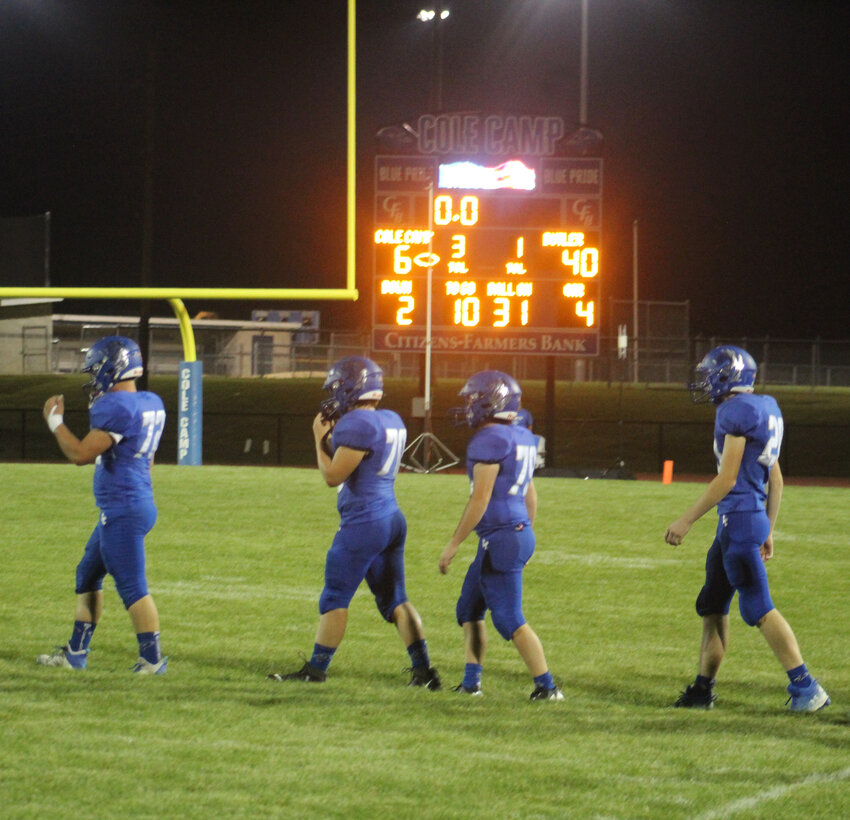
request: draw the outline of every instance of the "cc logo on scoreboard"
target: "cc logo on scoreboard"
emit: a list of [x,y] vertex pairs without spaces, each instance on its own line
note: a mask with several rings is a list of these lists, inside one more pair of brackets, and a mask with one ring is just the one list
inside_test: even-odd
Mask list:
[[413,258],[413,263],[418,266],[426,268],[435,266],[440,260],[439,256],[430,252],[426,252],[419,254]]

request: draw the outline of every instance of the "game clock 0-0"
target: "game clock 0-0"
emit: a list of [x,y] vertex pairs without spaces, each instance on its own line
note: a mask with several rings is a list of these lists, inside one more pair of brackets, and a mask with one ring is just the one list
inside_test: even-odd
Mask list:
[[374,343],[378,349],[415,349],[424,345],[430,284],[432,345],[435,351],[464,353],[489,350],[516,353],[596,355],[600,314],[600,282],[603,259],[600,247],[600,197],[549,189],[538,183],[539,169],[517,159],[486,169],[464,162],[460,173],[444,164],[419,176],[430,178],[426,189],[381,191],[379,178],[374,235]]

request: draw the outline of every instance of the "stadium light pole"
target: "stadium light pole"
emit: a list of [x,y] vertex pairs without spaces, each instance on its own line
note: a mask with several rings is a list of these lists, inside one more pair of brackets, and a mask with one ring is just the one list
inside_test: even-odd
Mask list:
[[638,219],[633,220],[633,331],[634,335],[633,356],[634,365],[633,380],[635,384],[639,381],[638,342],[638,325],[639,313],[638,308],[639,304],[638,299]]
[[588,0],[582,0],[581,5],[581,27],[580,50],[580,90],[579,113],[579,125],[584,127],[587,123],[587,107],[588,63]]
[[432,25],[432,82],[431,105],[433,112],[437,113],[442,110],[443,104],[442,96],[443,32],[443,23],[450,15],[449,9],[444,6],[442,0],[438,0],[434,8],[422,8],[417,15],[418,20]]

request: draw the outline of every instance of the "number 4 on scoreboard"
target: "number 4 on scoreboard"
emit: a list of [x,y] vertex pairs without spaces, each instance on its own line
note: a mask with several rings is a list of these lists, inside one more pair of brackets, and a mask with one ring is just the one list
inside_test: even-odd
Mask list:
[[579,300],[576,304],[576,315],[585,318],[587,327],[590,327],[594,325],[594,301],[591,300],[587,302],[585,308],[583,300]]

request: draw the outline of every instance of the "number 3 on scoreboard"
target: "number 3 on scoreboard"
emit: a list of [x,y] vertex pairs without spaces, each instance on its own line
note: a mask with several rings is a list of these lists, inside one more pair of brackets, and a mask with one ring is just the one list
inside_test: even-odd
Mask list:
[[396,325],[411,325],[413,321],[410,317],[415,305],[415,301],[413,297],[409,296],[399,296],[399,301],[403,306],[399,308],[396,314]]

